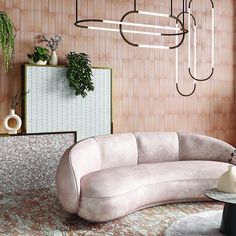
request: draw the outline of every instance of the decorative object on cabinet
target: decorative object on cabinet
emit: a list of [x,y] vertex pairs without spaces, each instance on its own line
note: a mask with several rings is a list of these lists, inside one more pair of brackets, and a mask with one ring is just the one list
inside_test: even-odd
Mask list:
[[61,157],[67,148],[76,143],[76,132],[64,132],[62,133],[28,134],[10,135],[12,136],[4,135],[0,135],[0,144],[1,148],[0,157],[0,192],[10,192],[22,190],[38,189],[55,186],[55,175],[57,166]]
[[[119,21],[113,20],[97,19],[99,18],[84,19],[80,20],[78,12],[78,0],[74,0],[76,1],[76,17],[75,26],[85,29],[91,30],[95,30],[116,32],[120,33],[120,34],[124,41],[130,45],[135,47],[157,49],[176,49],[176,58],[175,56],[176,64],[176,89],[179,94],[185,97],[191,96],[195,91],[197,86],[196,83],[198,81],[200,82],[208,80],[213,76],[214,72],[215,62],[214,58],[215,42],[215,13],[213,0],[209,0],[211,7],[211,69],[209,75],[205,78],[200,78],[197,74],[197,18],[193,15],[191,7],[192,7],[193,0],[182,0],[182,10],[178,15],[174,16],[173,13],[173,0],[170,0],[170,13],[168,14],[151,12],[137,10],[137,0],[134,0],[134,6],[133,10],[127,12],[123,15]],[[184,93],[180,91],[179,84],[179,48],[185,40],[185,35],[188,35],[188,72],[190,76],[193,81],[193,88],[190,93]],[[126,34],[133,34],[153,36],[159,36],[168,39],[167,42],[171,42],[168,38],[175,37],[175,45],[165,46],[167,45],[153,45],[141,44],[132,42],[127,38]],[[156,17],[174,19],[174,26],[153,25],[149,24],[143,24],[132,22],[125,21],[126,18],[132,14]],[[192,35],[191,31],[193,27],[193,49],[194,47],[193,56],[193,69],[191,66],[191,39]],[[128,27],[132,27],[145,28],[144,31],[130,29],[128,28],[124,29],[124,26]],[[116,28],[111,28],[101,27],[101,24],[106,25],[116,25]],[[148,31],[146,29],[153,29],[163,30],[163,32]],[[186,15],[188,24],[187,29],[185,29]],[[166,31],[170,31],[170,33],[166,33]],[[179,36],[181,38],[179,41]]]
[[27,55],[29,59],[29,63],[31,64],[42,65],[46,65],[48,60],[50,59],[48,58],[50,58],[48,49],[42,47],[36,46],[35,49],[34,54],[27,54]]
[[85,99],[80,96],[75,96],[69,85],[67,77],[67,68],[60,66],[39,66],[25,65],[25,91],[30,90],[30,92],[25,101],[24,112],[25,116],[24,122],[26,133],[32,133],[53,132],[74,130],[78,131],[78,140],[92,136],[106,134],[110,134],[112,131],[112,77],[111,69],[107,68],[92,68],[93,75],[92,79],[95,89],[93,93],[89,93]]
[[[15,114],[15,110],[17,106],[21,103],[24,98],[29,92],[30,91],[27,91],[22,94],[24,95],[21,95],[18,91],[17,94],[13,97],[12,101],[10,113],[8,116],[6,116],[3,122],[4,127],[8,132],[8,134],[17,134],[17,131],[21,128],[22,122],[21,118],[17,115]],[[14,119],[16,122],[16,123],[15,127],[10,127],[8,124],[8,123],[10,119]]]
[[[3,124],[4,128],[8,131],[8,134],[17,134],[17,131],[21,128],[22,122],[21,118],[17,115],[16,116],[15,111],[16,110],[12,109],[10,110],[10,114],[4,118]],[[15,120],[16,122],[16,123],[15,127],[10,127],[8,123],[11,119]]]
[[84,98],[86,97],[89,91],[94,91],[94,87],[92,79],[92,74],[93,76],[91,65],[90,57],[85,53],[80,53],[70,52],[70,53],[66,55],[68,62],[67,78],[69,82],[70,87],[74,90],[75,90],[75,94],[76,96],[81,95],[83,99]]
[[51,49],[51,54],[49,62],[50,65],[58,65],[58,58],[56,52],[56,51],[59,47],[60,42],[64,41],[63,40],[63,37],[61,35],[57,34],[58,35],[53,36],[50,38],[49,38],[44,35],[42,35],[42,40],[46,42],[47,42],[47,46]]
[[14,57],[15,49],[15,45],[16,29],[12,21],[8,15],[4,12],[0,11],[0,45],[3,56],[3,60],[4,68],[5,72],[8,72],[11,67],[11,64]]

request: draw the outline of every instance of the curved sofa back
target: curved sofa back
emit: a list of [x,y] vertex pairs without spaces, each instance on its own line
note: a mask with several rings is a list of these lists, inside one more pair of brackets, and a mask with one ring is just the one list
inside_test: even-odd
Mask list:
[[178,161],[179,159],[179,146],[178,137],[177,133],[173,132],[138,132],[136,133],[135,133],[138,151],[138,164],[151,163],[165,162],[172,161]]
[[180,160],[210,160],[223,162],[227,162],[230,157],[232,152],[234,151],[234,147],[227,143],[218,139],[207,136],[200,135],[196,134],[178,133],[179,139],[179,152]]
[[101,136],[95,137],[95,139],[99,147],[101,155],[102,160],[101,163],[101,167],[102,169],[115,167],[120,166],[133,165],[137,164],[138,160],[138,156],[137,145],[135,137],[136,136],[132,133],[127,133],[125,134],[116,134]]
[[214,138],[195,134],[173,133],[172,132],[164,133],[158,132],[154,133],[148,132],[142,133],[138,133],[115,134],[86,139],[78,143],[71,148],[67,150],[61,160],[57,170],[56,181],[58,197],[65,210],[71,213],[77,213],[79,208],[80,196],[80,179],[89,173],[103,169],[115,167],[148,163],[166,162],[182,160],[207,160],[227,162],[234,149],[234,147],[224,142]]

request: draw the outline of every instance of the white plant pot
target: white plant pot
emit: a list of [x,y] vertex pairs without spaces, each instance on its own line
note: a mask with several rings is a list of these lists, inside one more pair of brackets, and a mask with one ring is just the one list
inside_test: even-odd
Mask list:
[[[17,131],[21,128],[22,122],[21,118],[17,115],[16,116],[15,111],[16,110],[12,109],[11,108],[10,113],[8,116],[6,116],[3,122],[4,127],[8,132],[8,134],[17,134]],[[16,121],[16,126],[14,127],[9,127],[8,123],[10,119],[15,119]]]
[[228,169],[220,178],[218,182],[217,189],[220,191],[228,193],[236,193],[236,173],[235,173],[233,165],[229,165]]
[[54,66],[58,65],[58,57],[56,53],[56,51],[52,51],[52,52],[49,62],[50,65],[54,65]]
[[32,59],[29,59],[29,63],[31,64],[38,65],[46,65],[47,63],[47,61],[45,61],[39,60],[39,61],[35,63]]

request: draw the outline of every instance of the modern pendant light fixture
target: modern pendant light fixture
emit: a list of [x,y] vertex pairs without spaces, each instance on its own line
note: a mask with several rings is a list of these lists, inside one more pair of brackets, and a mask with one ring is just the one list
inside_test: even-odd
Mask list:
[[[196,88],[196,81],[205,81],[209,79],[213,76],[214,72],[214,52],[215,42],[214,29],[215,25],[214,18],[214,4],[212,0],[209,0],[211,4],[212,12],[212,20],[211,24],[212,28],[211,39],[212,44],[211,51],[211,71],[208,77],[204,78],[199,78],[197,75],[197,23],[195,18],[191,11],[191,7],[193,0],[182,0],[182,12],[180,12],[178,16],[173,16],[173,0],[170,0],[170,14],[159,13],[143,11],[137,10],[137,4],[136,0],[134,0],[134,6],[133,10],[127,12],[121,17],[120,21],[92,18],[94,19],[79,19],[78,12],[78,0],[76,0],[76,17],[75,26],[86,29],[90,30],[94,30],[114,32],[120,33],[120,34],[124,41],[130,45],[135,47],[157,49],[176,49],[176,88],[179,94],[186,97],[191,95],[195,92]],[[193,88],[191,92],[187,94],[180,91],[179,86],[179,47],[184,43],[186,34],[188,34],[188,72],[192,80],[193,78]],[[145,35],[165,37],[175,37],[175,45],[165,46],[167,45],[161,45],[139,44],[131,41],[127,39],[126,34],[141,35]],[[128,22],[124,20],[131,14],[137,14],[142,15],[153,16],[172,19],[175,21],[175,27],[159,25],[137,23],[133,22]],[[149,32],[141,30],[135,30],[123,29],[125,25],[139,28],[165,30],[164,32],[157,32],[153,31]],[[191,65],[191,39],[192,35],[191,30],[191,18],[193,22],[193,72]],[[188,29],[184,29],[185,23],[185,15],[187,15],[188,21]],[[91,25],[90,27],[89,23],[99,23],[98,26]],[[106,27],[108,25],[117,26],[113,28]],[[104,27],[100,26],[102,23]]]

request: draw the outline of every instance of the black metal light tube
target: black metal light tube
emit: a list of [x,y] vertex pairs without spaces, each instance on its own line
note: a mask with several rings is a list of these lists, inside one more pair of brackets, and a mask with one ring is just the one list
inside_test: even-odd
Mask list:
[[137,7],[137,5],[136,0],[134,0],[134,11],[136,11]]

